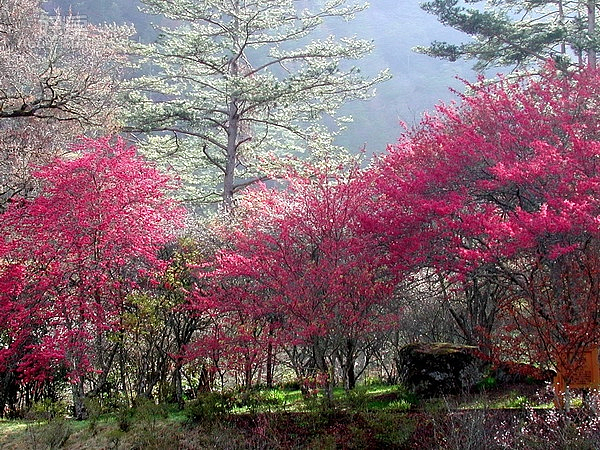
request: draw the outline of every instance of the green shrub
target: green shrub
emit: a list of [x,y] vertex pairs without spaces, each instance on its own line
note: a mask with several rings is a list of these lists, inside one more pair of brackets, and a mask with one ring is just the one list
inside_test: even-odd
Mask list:
[[40,421],[50,421],[56,418],[65,417],[68,410],[66,403],[62,401],[54,401],[50,399],[44,399],[44,400],[37,402],[32,406],[27,415],[29,419]]
[[56,417],[43,424],[32,424],[28,425],[29,444],[32,449],[43,448],[51,450],[61,448],[69,438],[73,431],[69,422],[63,417]]
[[399,412],[407,411],[411,409],[414,405],[414,403],[411,403],[409,400],[405,399],[399,399],[393,401],[389,403],[388,408],[390,411]]
[[193,423],[202,422],[206,422],[211,423],[221,418],[230,412],[234,406],[234,399],[231,395],[224,393],[206,393],[201,395],[196,399],[188,403],[184,409],[184,413],[188,421]]
[[480,392],[489,390],[495,388],[497,385],[497,380],[494,376],[488,375],[476,384],[476,389]]
[[377,376],[370,376],[365,378],[363,384],[366,386],[385,386],[389,385],[389,384],[381,379],[381,377]]
[[363,416],[368,426],[373,432],[374,439],[378,448],[401,448],[410,440],[417,427],[415,420],[403,415],[392,412],[380,412],[374,413],[368,413]]
[[271,411],[274,407],[278,407],[285,404],[285,397],[283,393],[275,390],[253,390],[246,390],[238,392],[235,396],[234,402],[236,407],[243,408],[247,408],[249,413],[254,414],[265,411]]
[[513,408],[524,409],[529,406],[529,399],[525,396],[515,396],[507,400],[506,405],[507,408]]
[[411,390],[402,385],[397,385],[397,392],[398,400],[404,403],[408,404],[412,407],[418,405],[420,400],[418,396]]
[[291,380],[293,381],[289,381],[279,384],[280,389],[291,391],[300,390],[301,388],[301,384],[299,380]]
[[86,410],[88,414],[88,427],[92,435],[95,436],[97,433],[97,427],[100,417],[102,413],[102,409],[100,401],[96,398],[86,398],[84,401],[84,405]]
[[130,430],[133,424],[134,412],[133,408],[131,408],[127,405],[123,403],[116,411],[116,419],[117,425],[119,430],[126,433]]
[[347,401],[350,408],[356,411],[359,411],[367,409],[370,397],[366,388],[361,386],[354,389],[345,391],[346,402]]
[[167,406],[163,404],[157,404],[152,400],[145,398],[136,399],[136,406],[134,410],[135,418],[141,422],[144,428],[155,431],[158,419],[166,419],[168,416]]

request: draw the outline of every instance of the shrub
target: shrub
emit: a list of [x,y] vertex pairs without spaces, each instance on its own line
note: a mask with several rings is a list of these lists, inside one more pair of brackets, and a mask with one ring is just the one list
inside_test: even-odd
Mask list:
[[49,421],[45,424],[31,424],[27,427],[29,440],[30,448],[35,449],[39,447],[51,450],[61,448],[71,435],[73,430],[72,430],[71,426],[64,417],[58,417]]
[[477,383],[476,386],[476,390],[479,392],[484,392],[488,390],[492,389],[496,387],[498,383],[496,378],[490,375],[488,375]]
[[368,394],[367,389],[363,387],[357,387],[357,388],[350,390],[345,391],[346,400],[351,408],[356,411],[361,411],[367,409],[370,398]]
[[508,408],[525,409],[529,404],[529,399],[525,396],[519,395],[517,396],[512,397],[507,401],[506,406]]
[[50,421],[56,418],[63,418],[66,416],[68,409],[67,405],[62,401],[54,401],[50,399],[44,399],[44,400],[34,403],[27,415],[27,418],[39,421]]
[[401,448],[406,445],[411,438],[416,429],[416,424],[414,420],[404,415],[397,414],[393,412],[379,412],[377,413],[371,413],[363,415],[368,427],[372,430],[374,440],[376,444],[377,448]]
[[116,411],[116,419],[119,430],[123,432],[127,432],[131,429],[133,422],[134,414],[134,410],[127,405],[123,404]]
[[281,392],[274,390],[257,390],[254,389],[250,390],[239,391],[235,396],[235,406],[243,408],[247,408],[249,413],[254,414],[264,411],[271,411],[273,407],[278,407],[285,404],[285,398]]
[[136,399],[136,406],[134,412],[135,417],[140,420],[145,428],[151,431],[155,431],[158,419],[164,419],[168,417],[167,407],[163,404],[157,404],[152,400],[146,398]]
[[84,401],[85,410],[87,411],[88,415],[88,425],[89,429],[94,437],[97,433],[97,427],[102,411],[101,403],[98,399],[94,398],[86,398]]
[[184,413],[188,421],[196,423],[201,422],[205,422],[212,423],[229,413],[234,408],[234,398],[230,395],[226,393],[206,393],[201,395],[196,399],[188,403],[184,409]]

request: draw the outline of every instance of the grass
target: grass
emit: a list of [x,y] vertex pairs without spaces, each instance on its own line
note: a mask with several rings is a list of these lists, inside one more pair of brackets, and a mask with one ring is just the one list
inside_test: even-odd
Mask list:
[[538,401],[532,390],[506,389],[447,399],[418,400],[401,386],[369,385],[347,392],[343,389],[334,389],[335,406],[333,410],[327,409],[322,394],[307,400],[299,390],[282,388],[229,394],[226,410],[211,415],[210,404],[203,406],[198,415],[208,420],[191,423],[186,412],[149,403],[139,405],[137,409],[93,416],[91,420],[77,422],[60,420],[40,421],[0,420],[0,448],[10,450],[32,450],[63,447],[72,450],[137,448],[152,449],[171,448],[173,442],[179,442],[179,448],[355,448],[352,440],[392,446],[389,448],[404,448],[400,444],[418,433],[419,427],[431,425],[431,417],[450,417],[453,411],[462,411],[467,414],[483,411],[509,411],[533,407],[551,409],[552,404]]
[[[114,448],[125,447],[135,441],[143,441],[144,448],[153,448],[154,444],[150,441],[163,438],[167,439],[174,433],[183,435],[189,419],[185,411],[161,408],[152,404],[142,404],[135,410],[122,410],[107,414],[96,414],[91,419],[83,421],[29,420],[0,420],[0,448],[10,450],[53,448],[49,443],[60,441],[66,436],[65,448],[77,449],[84,448]],[[306,419],[296,419],[297,423],[309,429],[308,422],[315,422],[319,427],[318,411],[323,411],[324,400],[321,394],[308,400],[304,398],[298,389],[279,388],[236,393],[232,398],[232,406],[226,414],[241,417],[245,415],[252,417],[263,414],[290,415]],[[413,400],[402,388],[395,386],[372,385],[359,387],[355,390],[348,392],[341,388],[334,389],[335,409],[341,412],[351,414],[358,411],[367,412],[406,411],[415,406]]]
[[4,449],[19,448],[15,446],[19,444],[23,441],[23,437],[27,433],[28,422],[19,420],[0,420],[0,448]]

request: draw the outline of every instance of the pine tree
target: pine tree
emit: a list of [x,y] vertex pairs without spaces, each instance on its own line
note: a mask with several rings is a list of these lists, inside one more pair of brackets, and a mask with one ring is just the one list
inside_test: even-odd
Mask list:
[[421,5],[424,10],[437,16],[441,23],[465,33],[473,38],[470,42],[459,44],[433,41],[429,47],[418,47],[416,51],[437,57],[453,60],[461,58],[478,60],[474,68],[481,70],[491,66],[526,66],[535,62],[539,63],[551,59],[564,65],[575,63],[581,66],[586,64],[592,68],[596,68],[596,52],[599,48],[600,40],[595,24],[596,6],[595,1],[543,0],[479,0],[462,2],[458,0],[432,0]]
[[323,30],[329,20],[349,20],[367,6],[344,0],[331,0],[323,2],[284,0],[261,1],[257,0],[143,0],[148,13],[166,17],[180,25],[175,28],[163,28],[156,44],[144,49],[143,54],[152,69],[152,75],[137,79],[138,92],[132,96],[132,129],[155,133],[146,147],[155,158],[165,157],[178,170],[198,201],[222,201],[226,209],[230,208],[235,192],[264,177],[270,168],[308,149],[331,150],[334,131],[343,127],[343,119],[335,115],[338,108],[349,100],[370,98],[376,84],[388,78],[386,70],[371,78],[363,76],[349,61],[359,59],[372,50],[372,43],[364,40],[327,36]]

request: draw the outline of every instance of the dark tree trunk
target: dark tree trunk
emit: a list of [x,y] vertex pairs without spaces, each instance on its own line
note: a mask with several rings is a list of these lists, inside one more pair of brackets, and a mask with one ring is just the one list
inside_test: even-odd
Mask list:
[[270,390],[273,386],[273,345],[269,342],[267,350],[266,371],[266,387]]
[[73,417],[77,420],[85,420],[88,416],[84,401],[85,396],[84,395],[83,379],[81,379],[72,385],[73,407]]

